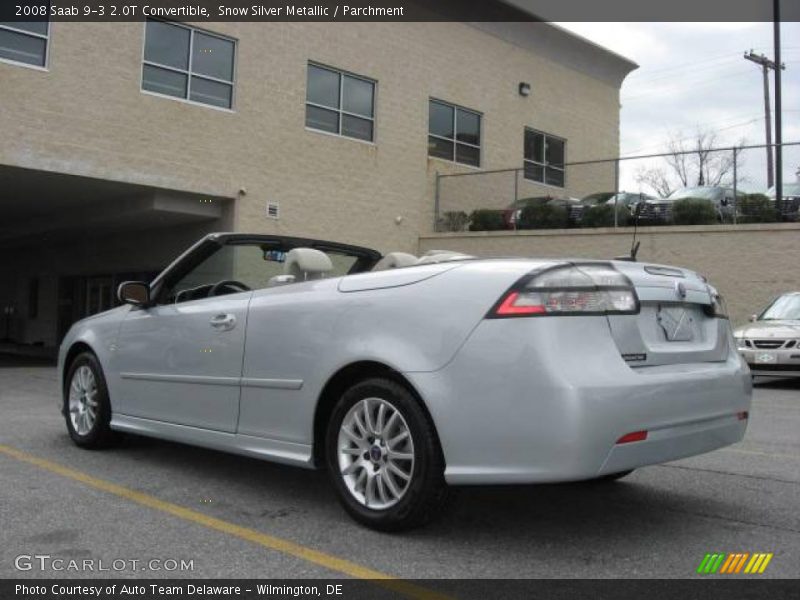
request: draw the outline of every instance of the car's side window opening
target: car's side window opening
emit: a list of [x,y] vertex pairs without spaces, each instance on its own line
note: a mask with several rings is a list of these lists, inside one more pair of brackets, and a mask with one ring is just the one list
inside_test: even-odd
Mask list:
[[256,243],[246,244],[232,243],[221,246],[172,284],[161,297],[164,303],[176,303],[297,283],[313,279],[343,276],[350,272],[358,260],[358,256],[334,250],[324,251],[308,248],[285,249],[279,246]]

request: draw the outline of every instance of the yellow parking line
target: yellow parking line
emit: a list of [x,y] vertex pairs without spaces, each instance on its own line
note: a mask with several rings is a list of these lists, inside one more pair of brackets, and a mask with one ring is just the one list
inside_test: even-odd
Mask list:
[[344,559],[283,539],[212,517],[197,511],[162,500],[155,497],[87,474],[30,454],[6,445],[0,444],[0,453],[13,458],[94,488],[199,525],[234,536],[272,550],[293,556],[357,579],[377,580],[376,584],[408,597],[430,600],[444,599],[449,597]]

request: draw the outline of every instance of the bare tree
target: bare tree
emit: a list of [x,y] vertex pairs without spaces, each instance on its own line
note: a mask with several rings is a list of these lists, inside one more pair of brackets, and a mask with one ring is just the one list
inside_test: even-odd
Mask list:
[[[663,158],[667,167],[641,167],[636,174],[637,183],[650,189],[663,198],[679,187],[702,186],[726,186],[732,184],[733,155],[728,151],[715,151],[718,141],[716,132],[706,131],[698,128],[693,137],[685,137],[679,132],[672,134],[666,144],[667,152]],[[745,142],[741,140],[738,145],[742,146]],[[741,165],[741,156],[738,163]]]
[[649,167],[640,166],[636,173],[635,178],[636,182],[640,185],[648,188],[661,197],[667,197],[677,188],[665,171],[663,167]]

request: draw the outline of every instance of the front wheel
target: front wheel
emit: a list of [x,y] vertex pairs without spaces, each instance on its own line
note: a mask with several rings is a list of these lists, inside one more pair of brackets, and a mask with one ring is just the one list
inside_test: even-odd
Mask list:
[[405,530],[422,525],[437,516],[446,502],[448,491],[443,475],[444,461],[433,425],[415,397],[403,386],[389,379],[375,378],[358,383],[344,393],[333,409],[326,436],[326,462],[333,485],[345,509],[358,522],[375,529],[385,531]]
[[116,435],[110,428],[111,409],[108,392],[102,369],[95,355],[89,352],[84,352],[76,357],[69,367],[64,390],[64,414],[69,435],[77,446],[92,449],[106,447],[115,441]]

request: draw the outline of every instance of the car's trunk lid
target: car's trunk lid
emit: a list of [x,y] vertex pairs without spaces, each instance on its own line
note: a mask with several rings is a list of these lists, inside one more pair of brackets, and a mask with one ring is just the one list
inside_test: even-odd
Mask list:
[[713,303],[708,285],[694,272],[679,268],[636,262],[614,261],[613,266],[632,282],[640,302],[640,312],[633,315],[609,315],[608,320],[613,337],[622,356],[631,367],[723,361],[727,359],[729,348],[729,324],[727,320],[713,317],[708,310]]

